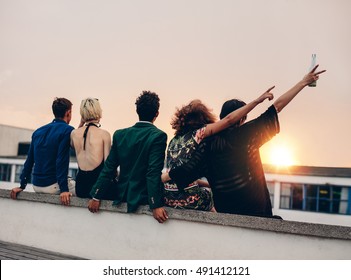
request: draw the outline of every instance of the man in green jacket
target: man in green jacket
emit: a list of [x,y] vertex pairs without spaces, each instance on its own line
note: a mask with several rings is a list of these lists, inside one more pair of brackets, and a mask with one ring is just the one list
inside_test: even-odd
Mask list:
[[100,200],[116,173],[117,168],[120,167],[120,171],[116,189],[116,193],[117,198],[113,203],[114,206],[122,202],[127,202],[127,212],[133,212],[141,205],[149,204],[151,210],[152,209],[154,218],[161,223],[165,222],[168,218],[167,213],[163,207],[164,205],[163,185],[161,181],[161,175],[164,165],[165,151],[167,143],[167,135],[153,124],[159,113],[159,98],[157,94],[148,91],[144,91],[136,100],[136,111],[139,117],[139,121],[134,126],[116,131],[113,136],[113,142],[110,153],[107,159],[96,183],[89,194],[93,197],[89,202],[88,208],[93,213],[98,212],[100,205]]

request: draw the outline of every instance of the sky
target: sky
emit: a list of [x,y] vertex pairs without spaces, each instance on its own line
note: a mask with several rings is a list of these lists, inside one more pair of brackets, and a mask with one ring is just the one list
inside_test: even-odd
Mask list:
[[[167,1],[159,0],[0,0],[0,123],[15,126],[35,129],[53,120],[51,105],[54,97],[66,97],[73,102],[73,118],[71,124],[76,127],[80,121],[79,108],[81,100],[88,97],[99,98],[103,110],[102,127],[112,133],[117,129],[133,125],[137,120],[134,101],[143,90],[150,90],[157,93],[161,100],[160,114],[154,125],[167,132],[169,141],[173,135],[170,122],[176,108],[186,104],[193,99],[200,99],[218,115],[224,101],[235,97],[250,102],[271,86],[276,86],[273,92],[277,98],[300,80],[308,72],[312,53],[316,53],[320,69],[328,70],[320,78],[315,88],[306,87],[279,115],[281,132],[261,148],[262,162],[271,163],[270,156],[277,147],[285,147],[292,155],[295,164],[318,166],[351,167],[351,82],[349,65],[351,61],[351,1],[347,0],[174,0]],[[260,116],[273,102],[263,102],[248,115],[249,120]]]

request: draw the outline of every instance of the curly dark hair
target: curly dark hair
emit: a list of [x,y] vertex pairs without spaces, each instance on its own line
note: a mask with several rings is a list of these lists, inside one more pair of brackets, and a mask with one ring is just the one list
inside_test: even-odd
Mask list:
[[175,129],[175,135],[183,135],[189,132],[200,128],[207,124],[216,122],[216,117],[207,106],[202,103],[201,100],[196,99],[192,101],[187,105],[185,105],[181,108],[177,108],[173,118],[172,117],[171,124],[172,128]]
[[143,91],[136,100],[135,104],[136,106],[136,111],[139,116],[139,120],[144,121],[149,121],[151,122],[156,116],[159,110],[160,104],[160,100],[157,94],[153,92],[147,91]]
[[70,110],[71,110],[73,104],[68,99],[64,98],[58,98],[56,97],[52,105],[52,110],[55,117],[60,119],[64,118],[66,112]]

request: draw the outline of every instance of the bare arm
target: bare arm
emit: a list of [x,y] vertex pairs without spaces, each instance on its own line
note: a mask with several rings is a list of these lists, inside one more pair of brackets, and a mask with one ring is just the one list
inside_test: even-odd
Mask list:
[[111,138],[110,134],[106,131],[106,133],[104,133],[103,144],[104,156],[103,154],[104,160],[104,161],[106,160],[110,152],[111,148]]
[[276,107],[277,112],[279,112],[288,104],[289,104],[292,99],[303,89],[308,85],[315,81],[319,79],[319,74],[323,73],[327,70],[323,70],[315,73],[315,72],[319,65],[316,65],[305,77],[289,90],[278,98],[274,103],[275,109]]
[[272,100],[274,97],[272,93],[270,91],[276,86],[274,86],[270,88],[255,100],[240,108],[227,115],[226,117],[222,119],[217,122],[210,124],[208,124],[204,133],[204,138],[210,136],[219,132],[225,129],[238,122],[241,118],[245,116],[253,109],[259,104],[263,102],[266,99]]
[[74,131],[73,129],[70,135],[70,146],[74,149],[75,149],[74,146],[74,140],[73,142],[74,135],[75,131],[74,133],[75,129]]

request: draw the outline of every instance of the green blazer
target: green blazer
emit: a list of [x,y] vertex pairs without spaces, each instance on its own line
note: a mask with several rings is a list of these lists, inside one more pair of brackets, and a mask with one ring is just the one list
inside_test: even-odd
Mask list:
[[123,201],[127,202],[128,212],[134,212],[140,204],[149,204],[151,209],[162,207],[164,204],[163,185],[161,181],[161,174],[164,166],[165,152],[167,141],[167,135],[151,123],[147,122],[137,122],[134,126],[116,131],[113,136],[113,142],[110,153],[105,162],[104,167],[96,183],[93,187],[90,193],[93,198],[100,199],[114,177],[118,166],[120,170],[117,186],[117,198],[113,204],[115,205]]

